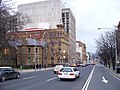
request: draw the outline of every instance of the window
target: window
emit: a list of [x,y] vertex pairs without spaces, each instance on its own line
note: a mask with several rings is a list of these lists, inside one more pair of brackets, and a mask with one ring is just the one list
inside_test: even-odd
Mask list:
[[70,68],[63,68],[59,71],[64,72],[72,72],[72,69]]
[[74,68],[74,71],[78,71],[77,68]]
[[62,13],[62,17],[65,17],[65,13]]
[[38,53],[38,48],[36,48],[36,53]]
[[28,48],[28,53],[31,53],[31,48]]
[[28,65],[30,65],[30,61],[31,61],[29,56],[28,59]]
[[69,17],[69,13],[66,13],[66,17]]

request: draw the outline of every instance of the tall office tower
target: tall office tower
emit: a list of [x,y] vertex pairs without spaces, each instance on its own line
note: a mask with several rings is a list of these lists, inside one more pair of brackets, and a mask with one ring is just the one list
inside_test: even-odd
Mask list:
[[61,0],[47,0],[43,1],[31,3],[20,5],[18,7],[18,11],[26,16],[27,19],[28,17],[28,24],[24,27],[27,28],[37,28],[50,29],[57,28],[56,25],[60,22],[61,16],[61,12],[64,7],[64,5]]
[[62,10],[62,21],[65,27],[65,31],[69,34],[69,45],[70,43],[69,50],[69,57],[70,63],[74,63],[75,59],[76,47],[76,25],[75,18],[71,10],[69,9],[71,8],[65,8],[63,9]]

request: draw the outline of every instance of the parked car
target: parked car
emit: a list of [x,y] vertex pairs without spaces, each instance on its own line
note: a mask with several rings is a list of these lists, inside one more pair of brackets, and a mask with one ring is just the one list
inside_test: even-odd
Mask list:
[[8,79],[16,78],[20,78],[20,73],[16,71],[11,67],[0,67],[0,79],[2,82]]
[[58,78],[62,79],[60,80],[65,79],[74,79],[79,78],[80,74],[80,71],[76,69],[78,68],[73,67],[65,67],[61,68],[61,69],[58,74]]
[[77,67],[77,64],[75,63],[73,63],[69,66],[73,67]]
[[55,75],[56,74],[60,71],[59,70],[64,66],[62,65],[56,65],[53,70]]
[[86,63],[84,63],[83,62],[82,67],[86,67]]

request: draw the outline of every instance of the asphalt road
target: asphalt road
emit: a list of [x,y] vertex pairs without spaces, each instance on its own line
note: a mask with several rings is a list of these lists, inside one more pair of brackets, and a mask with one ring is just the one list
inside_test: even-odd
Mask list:
[[120,90],[120,80],[116,78],[110,73],[102,66],[101,65],[98,65],[94,66],[81,67],[77,68],[79,69],[81,73],[80,74],[80,78],[79,78],[75,80],[64,80],[62,81],[58,79],[56,74],[54,74],[52,70],[39,71],[35,72],[23,73],[22,72],[21,77],[20,79],[16,79],[8,80],[4,82],[0,82],[0,90]]
[[104,67],[100,65],[96,65],[94,71],[93,76],[89,85],[88,90],[120,90],[120,78],[119,78],[115,76],[114,75],[114,74],[110,72]]

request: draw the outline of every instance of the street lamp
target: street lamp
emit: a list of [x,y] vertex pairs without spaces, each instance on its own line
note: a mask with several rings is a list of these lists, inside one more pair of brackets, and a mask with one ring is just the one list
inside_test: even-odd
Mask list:
[[[45,44],[44,51],[44,66],[46,69],[47,65],[47,46]],[[43,35],[45,43],[47,44],[47,33],[45,32],[44,31]]]
[[66,57],[65,56],[66,51],[64,49],[63,52],[63,63],[66,63],[64,62]]
[[104,28],[106,27],[102,28],[98,28],[98,30],[103,29],[115,30],[115,35],[116,33],[115,38],[115,58],[116,64],[115,62],[116,66],[116,71],[117,69],[117,56],[118,58],[117,53],[117,30],[116,29],[108,28]]
[[37,42],[36,38],[38,34],[35,34],[35,61],[34,59],[35,65],[35,72],[38,67],[36,67],[37,63],[39,65],[39,61],[37,62],[37,54],[36,56],[37,52],[37,47],[36,49]]

